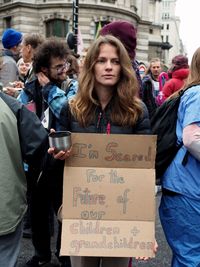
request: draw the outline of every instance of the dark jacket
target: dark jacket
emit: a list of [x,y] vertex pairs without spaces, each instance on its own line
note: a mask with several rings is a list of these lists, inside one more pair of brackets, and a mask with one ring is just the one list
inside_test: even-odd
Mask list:
[[110,117],[111,107],[112,103],[109,103],[103,112],[100,107],[96,107],[95,114],[95,120],[89,126],[84,128],[79,125],[79,124],[71,114],[68,104],[67,104],[62,108],[60,122],[62,126],[63,130],[68,130],[72,132],[89,133],[100,133],[121,134],[150,134],[150,123],[148,115],[148,112],[145,105],[143,103],[143,109],[144,111],[142,116],[138,121],[134,127],[128,126],[123,126],[115,124],[110,121]]
[[37,78],[36,78],[31,81],[26,83],[25,86],[24,91],[27,95],[29,103],[30,101],[34,101],[34,102],[36,106],[36,115],[40,118],[41,118],[43,110],[43,104],[42,91],[42,87],[39,83]]
[[[55,188],[58,186],[60,191],[59,198],[60,199],[62,195],[62,183],[63,177],[64,161],[58,160],[59,159],[54,159],[52,156],[47,153],[47,149],[46,148],[46,153],[44,156],[43,161],[42,172],[40,175],[40,183],[45,183]],[[24,91],[28,99],[28,101],[33,101],[36,105],[36,114],[41,121],[44,115],[44,110],[48,109],[48,104],[44,101],[42,93],[42,87],[39,83],[38,79],[36,78],[31,81],[27,83],[24,89]],[[49,119],[48,126],[46,129],[47,133],[52,128],[56,130],[57,130],[57,120],[50,109],[49,108],[48,117],[48,121]],[[29,165],[29,169],[28,174],[31,178],[31,179],[35,181],[35,179],[38,175]],[[39,182],[38,185],[40,185]]]
[[11,97],[0,92],[0,145],[1,143],[0,166],[1,171],[0,180],[0,236],[3,235],[9,234],[15,231],[17,226],[22,220],[26,211],[26,201],[27,183],[23,167],[23,161],[27,162],[38,174],[42,168],[42,160],[47,151],[48,144],[48,140],[46,131],[41,124],[36,115],[29,111],[21,104]]
[[42,159],[47,151],[48,147],[48,136],[46,131],[38,119],[36,115],[31,112],[27,110],[25,106],[17,101],[13,98],[5,94],[0,92],[0,96],[6,104],[7,104],[14,114],[16,116],[19,136],[22,155],[22,159],[29,164],[34,167],[38,167],[40,164]]
[[137,60],[133,60],[132,62],[132,66],[135,72],[136,76],[139,86],[139,91],[138,95],[141,100],[142,98],[143,88],[142,81],[139,70],[139,64]]
[[149,113],[149,117],[151,118],[155,112],[157,108],[157,106],[155,98],[153,94],[154,88],[153,89],[153,84],[149,75],[147,75],[143,78],[142,83],[143,88],[142,99],[143,101],[146,105]]

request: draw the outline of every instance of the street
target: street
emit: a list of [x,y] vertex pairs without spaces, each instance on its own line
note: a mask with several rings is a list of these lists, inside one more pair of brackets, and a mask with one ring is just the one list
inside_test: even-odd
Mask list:
[[[157,211],[156,222],[156,238],[158,245],[158,251],[155,258],[145,262],[143,261],[133,261],[133,267],[170,267],[171,257],[171,252],[166,242],[158,216],[158,212]],[[33,252],[33,248],[30,239],[23,238],[22,243],[21,251],[18,264],[17,267],[23,267],[27,266],[25,264],[28,259],[32,256]],[[53,266],[51,267],[58,266],[58,263],[53,252],[52,255],[52,264],[48,267]],[[156,205],[158,209],[158,207],[160,200],[160,195],[159,193],[156,197]],[[55,244],[55,238],[53,238],[52,241],[52,250],[54,253]]]

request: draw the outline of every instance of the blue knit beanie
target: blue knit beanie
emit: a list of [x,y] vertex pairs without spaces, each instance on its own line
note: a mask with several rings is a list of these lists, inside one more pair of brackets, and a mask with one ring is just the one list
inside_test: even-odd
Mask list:
[[11,28],[5,30],[2,36],[2,42],[3,46],[5,49],[9,49],[13,47],[19,45],[17,44],[21,43],[22,39],[22,33],[15,30]]

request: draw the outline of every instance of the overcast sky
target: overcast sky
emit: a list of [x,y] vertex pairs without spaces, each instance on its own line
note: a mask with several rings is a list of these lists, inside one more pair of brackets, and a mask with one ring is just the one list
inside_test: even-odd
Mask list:
[[180,36],[183,42],[183,43],[186,47],[188,54],[189,60],[191,61],[192,56],[195,51],[200,45],[200,0],[178,0],[176,4],[176,15],[180,17],[181,21],[180,30]]

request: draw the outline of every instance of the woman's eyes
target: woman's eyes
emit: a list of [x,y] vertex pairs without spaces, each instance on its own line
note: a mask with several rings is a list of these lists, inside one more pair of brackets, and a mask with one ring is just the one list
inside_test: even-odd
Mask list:
[[[115,65],[119,65],[120,63],[118,59],[112,59],[111,58],[110,63]],[[105,59],[101,58],[103,59],[97,59],[97,63],[102,63],[100,64],[106,63],[107,63],[107,61],[109,60]]]
[[110,62],[114,64],[116,65],[119,65],[120,64],[119,60],[115,60],[117,59],[114,60]]
[[97,63],[105,63],[107,61],[104,59],[99,59],[98,58]]

